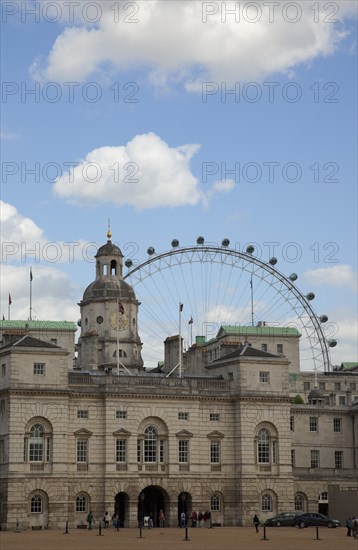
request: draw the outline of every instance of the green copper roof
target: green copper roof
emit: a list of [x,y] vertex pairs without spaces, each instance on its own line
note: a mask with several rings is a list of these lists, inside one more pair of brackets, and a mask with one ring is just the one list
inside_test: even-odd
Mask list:
[[67,330],[76,331],[78,327],[75,322],[59,321],[53,321],[21,320],[0,320],[0,331],[8,329],[14,329],[47,330]]
[[229,334],[257,335],[278,336],[300,336],[299,332],[296,328],[288,327],[259,326],[226,326],[224,325],[220,328],[224,331]]
[[348,370],[358,366],[358,361],[354,362],[342,362],[341,366],[345,369]]

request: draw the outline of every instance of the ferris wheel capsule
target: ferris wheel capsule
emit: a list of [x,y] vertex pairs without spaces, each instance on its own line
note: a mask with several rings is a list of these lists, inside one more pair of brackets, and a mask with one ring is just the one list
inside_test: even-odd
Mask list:
[[270,257],[269,264],[271,264],[273,266],[277,263],[277,259],[276,257],[272,257],[271,259]]
[[328,316],[324,314],[320,316],[319,319],[321,323],[324,323],[328,321]]
[[309,292],[306,296],[307,300],[311,301],[312,300],[315,298],[315,294],[311,292]]
[[125,266],[128,268],[132,267],[133,263],[132,260],[129,259],[125,261]]
[[250,245],[248,247],[247,245],[246,252],[246,253],[251,254],[253,253],[255,249],[254,250],[254,246]]
[[179,246],[179,241],[177,239],[173,239],[171,243],[171,245],[174,249],[175,248]]
[[204,244],[204,238],[205,237],[199,236],[196,241],[198,245],[200,245]]
[[228,247],[230,243],[229,239],[225,238],[226,239],[223,239],[222,243],[221,243],[223,247]]
[[152,255],[156,252],[155,251],[154,247],[149,247],[147,250],[148,255]]
[[292,282],[297,280],[298,276],[296,273],[291,273],[293,274],[290,274],[288,278],[292,281]]
[[329,347],[333,347],[332,348],[336,346],[337,344],[337,340],[333,339],[330,339],[328,342]]

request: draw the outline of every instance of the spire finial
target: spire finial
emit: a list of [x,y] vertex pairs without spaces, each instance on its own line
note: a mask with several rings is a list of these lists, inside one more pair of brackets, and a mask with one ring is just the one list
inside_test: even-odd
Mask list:
[[112,233],[110,229],[110,219],[108,219],[108,225],[107,238],[110,239],[111,239]]

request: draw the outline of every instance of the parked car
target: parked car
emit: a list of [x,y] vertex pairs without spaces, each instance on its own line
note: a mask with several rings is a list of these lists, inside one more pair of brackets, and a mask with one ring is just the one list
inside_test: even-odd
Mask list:
[[295,525],[295,519],[299,514],[300,516],[299,512],[284,512],[266,520],[265,523],[266,526],[278,526],[276,527],[285,526],[291,526]]
[[295,524],[302,528],[310,526],[326,526],[330,528],[334,527],[334,528],[339,526],[342,524],[338,520],[330,518],[323,514],[315,513],[307,513],[296,516],[295,520]]

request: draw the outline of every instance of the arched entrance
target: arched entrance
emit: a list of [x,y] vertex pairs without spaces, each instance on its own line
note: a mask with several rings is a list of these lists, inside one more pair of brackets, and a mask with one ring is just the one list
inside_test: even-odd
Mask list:
[[192,498],[190,494],[186,492],[183,492],[178,495],[177,515],[178,525],[179,526],[181,525],[180,520],[181,514],[184,512],[186,515],[187,520],[190,518],[192,510]]
[[126,523],[129,513],[129,498],[127,494],[128,493],[120,492],[115,497],[114,510],[114,514],[119,521],[119,527],[128,526],[128,522]]
[[157,486],[149,486],[142,490],[138,497],[138,523],[142,524],[145,516],[152,517],[154,527],[158,527],[159,523],[158,519],[160,510],[163,510],[166,520],[164,525],[169,526],[169,498],[164,490]]

